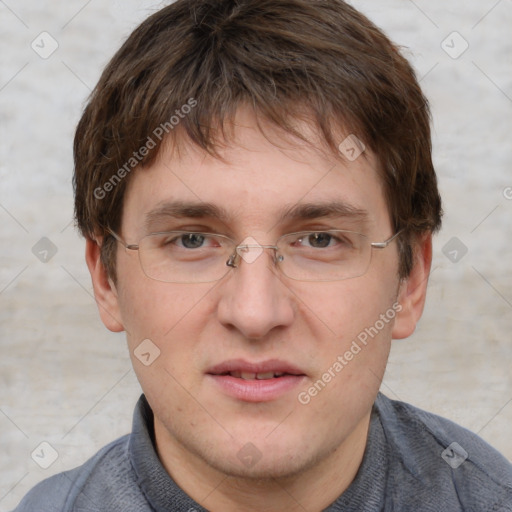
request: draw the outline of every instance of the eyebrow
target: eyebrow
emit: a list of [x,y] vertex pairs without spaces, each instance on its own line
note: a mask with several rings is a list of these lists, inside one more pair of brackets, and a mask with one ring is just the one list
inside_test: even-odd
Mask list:
[[342,201],[332,201],[327,203],[300,203],[285,209],[278,220],[281,222],[292,220],[304,220],[329,217],[333,217],[346,218],[354,221],[367,222],[370,216],[367,211]]
[[[300,220],[313,220],[317,218],[333,217],[349,219],[352,221],[367,222],[370,216],[367,211],[342,201],[332,201],[325,203],[301,203],[283,208],[278,218],[278,223]],[[144,224],[146,229],[150,230],[154,225],[169,218],[215,219],[227,224],[231,216],[225,209],[212,203],[177,201],[163,203],[146,214]]]
[[144,223],[146,229],[150,229],[155,224],[168,218],[192,218],[196,219],[211,218],[220,220],[226,222],[229,216],[225,209],[211,203],[176,201],[164,203],[146,214]]

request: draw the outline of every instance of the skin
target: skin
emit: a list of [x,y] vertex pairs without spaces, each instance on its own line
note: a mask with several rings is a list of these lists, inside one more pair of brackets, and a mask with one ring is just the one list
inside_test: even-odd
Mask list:
[[[243,262],[217,283],[173,284],[152,281],[142,272],[137,254],[118,245],[116,285],[108,277],[99,257],[100,239],[87,241],[86,258],[102,320],[111,331],[126,331],[133,366],[155,416],[155,432],[158,455],[169,474],[195,500],[211,511],[320,511],[334,501],[350,485],[362,461],[372,407],[384,373],[392,338],[405,338],[413,332],[423,309],[431,258],[431,236],[426,234],[416,242],[414,268],[408,279],[399,281],[397,245],[393,242],[384,250],[374,250],[371,265],[365,275],[344,281],[317,283],[293,281],[278,273],[268,249],[252,263]],[[383,241],[393,234],[374,155],[368,150],[352,163],[285,136],[270,126],[265,126],[266,137],[255,127],[254,115],[247,111],[238,112],[232,144],[222,150],[222,162],[187,144],[177,153],[168,147],[151,167],[135,172],[126,194],[120,235],[129,243],[137,243],[145,234],[144,215],[167,200],[208,202],[225,209],[228,217],[221,221],[213,218],[166,220],[167,228],[210,229],[240,241],[251,235],[261,244],[272,244],[283,234],[304,229],[358,228],[373,241]],[[204,375],[209,367],[231,358],[259,361],[276,358],[295,364],[307,375],[299,387],[273,401],[252,403],[228,397]],[[402,310],[306,406],[298,402],[297,395],[319,380],[364,329],[373,325],[398,300]],[[368,211],[365,225],[335,217],[277,222],[283,206],[342,201]],[[133,354],[140,342],[149,337],[162,353],[150,366],[144,366]],[[249,442],[262,457],[251,467],[244,466],[236,454]]]

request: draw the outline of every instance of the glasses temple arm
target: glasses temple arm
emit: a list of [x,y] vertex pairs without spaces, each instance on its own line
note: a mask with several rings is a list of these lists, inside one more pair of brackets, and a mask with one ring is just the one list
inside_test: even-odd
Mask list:
[[382,249],[386,248],[391,242],[401,234],[404,230],[405,229],[400,229],[402,230],[397,231],[393,236],[386,240],[382,242],[372,242],[371,245],[373,248]]
[[123,245],[126,249],[133,250],[138,250],[140,245],[136,244],[128,244],[118,235],[112,230],[110,228],[106,228],[106,231],[117,241]]

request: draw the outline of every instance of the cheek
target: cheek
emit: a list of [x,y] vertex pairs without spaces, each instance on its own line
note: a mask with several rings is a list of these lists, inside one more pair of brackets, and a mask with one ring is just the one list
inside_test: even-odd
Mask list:
[[311,360],[316,362],[316,373],[302,395],[305,401],[311,399],[315,409],[325,415],[332,415],[332,421],[341,421],[337,410],[353,411],[355,420],[375,398],[384,372],[391,344],[391,333],[395,316],[399,307],[395,302],[397,283],[392,280],[384,286],[382,278],[370,274],[363,277],[338,283],[324,284],[320,301],[317,294],[308,296],[306,287],[301,293],[307,307],[303,307],[303,315],[312,330],[315,341],[314,346],[309,347]]
[[185,335],[184,331],[186,326],[187,345],[192,345],[195,336],[202,328],[208,317],[207,309],[211,307],[207,298],[213,284],[184,285],[154,281],[144,277],[139,280],[124,281],[125,285],[119,292],[119,303],[129,345],[132,351],[143,339],[151,339],[163,352],[171,349]]
[[316,362],[317,373],[308,381],[308,388],[302,389],[301,404],[306,403],[312,412],[334,428],[346,428],[346,424],[355,424],[370,408],[380,387],[391,345],[391,332],[396,311],[392,294],[386,293],[379,294],[377,289],[372,290],[367,287],[353,285],[345,287],[344,293],[326,294],[324,304],[314,315],[322,316],[322,321],[316,324],[328,325],[330,336],[325,336],[326,327],[323,327],[324,337],[316,336],[314,352],[311,353],[311,360]]
[[[378,331],[390,335],[390,330],[395,312],[393,306],[397,293],[397,281],[391,279],[389,283],[383,282],[382,276],[368,275],[345,281],[329,283],[321,283],[317,285],[302,286],[296,293],[301,299],[301,314],[315,330],[315,339],[320,340],[328,340],[328,344],[336,343],[338,349],[342,349],[348,342],[354,339],[367,328],[371,328],[377,322]],[[379,320],[382,315],[392,308],[385,320],[384,325]]]
[[176,407],[191,410],[193,404],[188,404],[190,397],[184,389],[194,389],[196,374],[189,369],[195,368],[201,336],[211,315],[211,304],[208,300],[209,285],[188,286],[185,291],[184,286],[148,281],[145,287],[141,282],[136,286],[126,287],[120,297],[121,308],[126,327],[128,344],[134,370],[143,390],[151,404],[166,403],[167,397],[172,396]]

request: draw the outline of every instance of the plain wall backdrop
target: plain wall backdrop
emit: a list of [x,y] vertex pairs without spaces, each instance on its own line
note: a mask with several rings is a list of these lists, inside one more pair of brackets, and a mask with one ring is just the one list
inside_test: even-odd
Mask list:
[[[57,472],[79,465],[106,443],[130,431],[132,410],[140,391],[130,363],[123,334],[108,333],[99,320],[84,257],[84,241],[77,235],[72,222],[72,136],[86,99],[108,60],[136,25],[162,5],[152,1],[0,0],[0,454],[0,511],[10,510],[35,483]],[[451,419],[479,434],[512,460],[512,335],[512,0],[355,0],[351,1],[389,34],[412,62],[432,106],[434,157],[446,214],[442,231],[435,237],[433,270],[424,315],[413,337],[395,342],[382,389],[391,398],[403,400]]]

